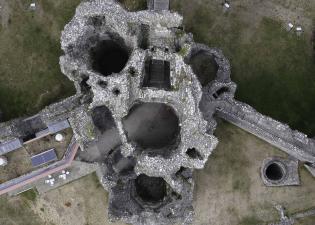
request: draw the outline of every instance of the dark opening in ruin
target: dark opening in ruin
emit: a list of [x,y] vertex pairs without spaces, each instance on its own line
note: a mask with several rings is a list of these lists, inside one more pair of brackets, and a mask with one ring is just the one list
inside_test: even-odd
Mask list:
[[115,122],[112,116],[112,114],[110,110],[105,106],[97,106],[99,107],[95,107],[92,112],[92,119],[94,124],[102,133],[110,129],[115,126]]
[[213,95],[214,98],[216,99],[221,95],[224,93],[228,92],[229,90],[229,88],[227,87],[221,87],[220,89],[216,91]]
[[153,87],[161,89],[170,90],[171,86],[170,79],[170,62],[161,60],[147,59],[145,63],[145,76],[143,82],[143,87]]
[[216,75],[218,70],[218,66],[216,62],[215,61],[214,57],[208,54],[204,51],[200,51],[190,56],[192,57],[187,60],[188,61],[187,63],[192,66],[191,67],[193,71],[196,75],[198,79],[202,86],[203,87],[204,87],[216,78]]
[[182,196],[178,193],[174,191],[171,193],[171,194],[173,198],[178,199],[178,200],[182,199]]
[[229,91],[228,87],[224,87],[220,88],[217,92],[216,91],[217,95],[220,95],[224,93]]
[[267,178],[273,181],[277,181],[282,179],[284,175],[284,172],[280,165],[279,165],[276,163],[272,163],[266,168],[265,173]]
[[177,142],[180,131],[179,120],[174,110],[169,106],[165,104],[161,103],[140,103],[134,105],[130,110],[128,116],[124,118],[123,123],[125,129],[129,140],[136,142],[140,146],[142,151],[146,151],[151,154],[158,155],[167,156],[172,148]]
[[91,51],[92,65],[92,69],[100,73],[105,76],[111,75],[113,73],[119,73],[125,66],[129,58],[129,54],[128,50],[123,44],[113,40],[103,40],[97,44],[96,47],[92,48]]
[[137,74],[137,72],[135,68],[134,67],[130,67],[129,70],[129,74],[133,77],[135,77]]
[[33,134],[29,134],[24,137],[23,138],[23,142],[27,142],[28,141],[36,138],[36,136],[34,132]]
[[199,152],[194,148],[189,148],[186,152],[186,153],[190,158],[202,160],[203,158]]
[[102,26],[105,22],[106,21],[105,16],[96,16],[89,18],[89,20],[90,24],[94,26],[94,27],[98,27]]
[[31,140],[35,138],[36,138],[36,133],[44,130],[47,129],[47,126],[43,121],[40,116],[36,115],[38,116],[33,116],[25,119],[20,123],[17,124],[16,127],[22,134],[24,134],[22,138],[24,143],[25,142]]
[[121,154],[120,150],[118,151],[113,151],[112,156],[111,154],[113,170],[117,173],[121,175],[127,175],[133,172],[134,167],[136,164],[136,162],[134,158],[132,157],[125,157]]
[[145,24],[141,24],[140,27],[140,32],[138,36],[138,45],[141,49],[145,50],[149,48],[149,40],[150,26]]
[[183,178],[187,179],[192,177],[192,170],[184,167],[180,167],[180,169],[174,174],[178,177],[182,176]]
[[183,167],[179,167],[181,168],[174,174],[177,176],[181,176],[181,175],[185,170],[187,168]]
[[163,178],[157,177],[150,177],[143,174],[141,174],[136,178],[135,182],[136,192],[139,197],[145,202],[154,203],[159,203],[157,202],[163,201],[164,198],[167,194],[166,186],[167,186],[165,181]]
[[315,164],[309,162],[305,162],[304,164],[310,167],[315,167]]
[[87,82],[89,79],[89,77],[87,76],[82,76],[82,79],[80,83],[81,92],[84,93],[88,92],[91,88],[87,83]]
[[113,90],[113,94],[116,96],[117,96],[121,93],[119,89],[118,88],[114,88]]
[[98,80],[98,85],[104,89],[108,86],[108,83],[105,81],[100,80],[99,82]]

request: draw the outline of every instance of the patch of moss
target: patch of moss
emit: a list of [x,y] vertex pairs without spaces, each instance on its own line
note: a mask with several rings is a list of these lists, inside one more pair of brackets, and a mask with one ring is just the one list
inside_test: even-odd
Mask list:
[[242,218],[240,223],[238,224],[241,225],[256,225],[263,224],[263,222],[255,216],[247,216],[243,218]]
[[38,194],[39,193],[35,190],[33,189],[29,189],[31,190],[28,190],[20,194],[20,196],[30,201],[35,202],[37,198]]
[[189,47],[183,46],[178,53],[180,55],[183,57],[187,55],[189,49],[187,48]]
[[86,125],[86,133],[87,137],[91,140],[95,139],[95,135],[94,126],[92,123],[90,123]]
[[147,9],[147,1],[145,0],[118,0],[118,2],[120,2],[127,10],[132,11],[136,11],[143,10]]
[[96,188],[103,188],[95,171],[91,176],[92,177],[93,183],[94,183]]

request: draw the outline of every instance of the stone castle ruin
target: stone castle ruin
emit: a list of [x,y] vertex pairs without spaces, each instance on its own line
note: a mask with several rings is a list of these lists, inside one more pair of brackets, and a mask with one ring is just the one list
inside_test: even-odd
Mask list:
[[[262,162],[261,176],[265,184],[269,186],[299,185],[298,164],[302,162],[315,178],[315,140],[281,123],[259,113],[248,105],[235,100],[234,96],[237,86],[230,78],[231,70],[229,62],[220,49],[212,48],[194,42],[191,34],[186,34],[183,29],[183,18],[178,14],[169,10],[169,1],[159,0],[148,0],[148,10],[136,12],[128,12],[114,0],[92,0],[82,2],[78,7],[72,20],[65,27],[60,41],[65,55],[60,57],[61,70],[76,85],[76,95],[48,107],[36,115],[36,120],[18,119],[0,124],[0,153],[3,155],[22,146],[24,139],[40,138],[45,130],[53,134],[52,126],[66,120],[73,131],[75,143],[81,148],[73,156],[75,161],[98,165],[97,174],[101,183],[109,193],[109,215],[112,220],[120,220],[132,224],[193,224],[193,209],[192,205],[194,184],[192,173],[193,169],[202,169],[218,143],[218,139],[213,135],[217,125],[216,118],[222,118],[274,145],[291,156],[290,160],[276,157],[269,158]],[[13,180],[0,184],[0,194],[16,188],[22,180],[18,177]],[[203,69],[206,64],[211,74],[205,74]],[[23,182],[30,178],[25,174]]]

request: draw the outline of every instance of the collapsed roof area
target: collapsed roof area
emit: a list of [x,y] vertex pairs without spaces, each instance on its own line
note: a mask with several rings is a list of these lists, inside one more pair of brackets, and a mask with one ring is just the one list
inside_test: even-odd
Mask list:
[[[110,192],[109,215],[112,220],[121,220],[135,225],[160,224],[191,224],[193,220],[193,209],[192,205],[194,181],[192,175],[193,169],[202,169],[219,141],[213,134],[217,124],[215,117],[220,117],[254,134],[293,156],[296,160],[269,159],[264,164],[262,175],[266,185],[275,186],[300,184],[297,175],[297,161],[306,162],[311,173],[315,174],[315,141],[300,132],[291,130],[288,126],[258,113],[251,107],[234,99],[236,85],[230,78],[230,65],[221,50],[193,42],[192,34],[184,34],[182,26],[183,19],[179,14],[169,11],[169,0],[148,1],[148,11],[128,12],[113,0],[100,1],[91,0],[82,2],[78,7],[74,18],[65,26],[61,39],[61,44],[64,54],[60,59],[61,70],[75,85],[77,92],[75,96],[50,106],[39,113],[34,124],[24,126],[25,120],[16,120],[1,124],[0,129],[0,152],[20,143],[16,139],[30,138],[28,130],[42,131],[45,124],[66,119],[70,124],[75,136],[76,143],[80,145],[81,150],[74,160],[98,164],[99,168],[97,173],[103,186]],[[1,147],[6,143],[12,143],[6,147]],[[59,128],[51,125],[51,129]]]

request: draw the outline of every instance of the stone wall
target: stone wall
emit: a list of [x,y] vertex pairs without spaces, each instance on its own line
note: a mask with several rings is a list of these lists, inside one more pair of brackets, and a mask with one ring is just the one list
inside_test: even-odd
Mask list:
[[287,125],[273,119],[269,117],[263,115],[258,112],[250,106],[244,103],[239,102],[234,99],[226,99],[218,104],[217,115],[220,117],[253,134],[258,137],[279,148],[290,155],[298,159],[303,162],[315,163],[315,143],[314,139],[308,138],[307,135],[295,130],[293,130]]

